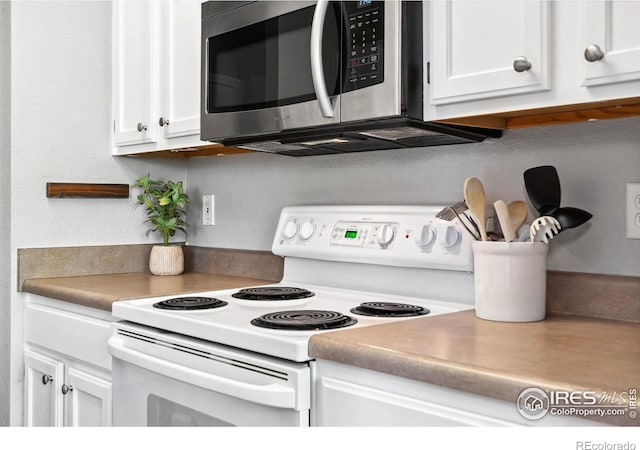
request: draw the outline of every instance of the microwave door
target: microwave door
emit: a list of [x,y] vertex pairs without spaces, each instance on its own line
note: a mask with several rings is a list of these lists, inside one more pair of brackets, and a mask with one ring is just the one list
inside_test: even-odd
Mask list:
[[[340,83],[341,10],[338,4],[328,4],[321,22],[316,14],[316,2],[259,1],[204,19],[202,23],[202,68],[201,139],[219,141],[226,139],[272,133],[284,130],[334,124],[340,122]],[[313,73],[317,73],[319,66],[324,79],[324,84],[333,114],[323,114],[318,99]],[[311,45],[314,16],[316,35],[320,45],[320,60],[312,68]]]

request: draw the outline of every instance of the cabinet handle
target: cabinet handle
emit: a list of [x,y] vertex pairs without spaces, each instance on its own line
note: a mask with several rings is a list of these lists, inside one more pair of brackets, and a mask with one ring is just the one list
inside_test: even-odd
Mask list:
[[45,385],[53,381],[53,377],[45,374],[45,375],[42,376],[42,383]]
[[513,63],[513,67],[516,72],[521,73],[527,71],[531,68],[531,63],[526,57],[522,56],[520,56],[515,59]]
[[592,44],[594,45],[590,45],[585,49],[584,54],[585,59],[589,62],[594,62],[602,60],[605,57],[604,53],[598,45]]
[[139,132],[145,131],[147,130],[147,126],[142,123],[138,123],[137,126],[138,133]]
[[170,121],[161,117],[159,120],[159,124],[161,128],[162,127],[166,125],[168,126],[170,122],[168,122]]
[[73,387],[74,386],[70,385],[63,384],[61,390],[63,395],[66,395],[68,392],[73,391]]

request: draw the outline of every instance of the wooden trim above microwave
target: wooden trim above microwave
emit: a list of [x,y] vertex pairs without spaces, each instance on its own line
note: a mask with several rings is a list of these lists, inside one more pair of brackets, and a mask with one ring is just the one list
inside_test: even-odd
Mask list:
[[640,97],[628,98],[580,104],[565,105],[552,107],[516,111],[477,116],[471,116],[438,121],[444,123],[484,127],[505,130],[536,126],[556,125],[597,120],[604,120],[640,116]]

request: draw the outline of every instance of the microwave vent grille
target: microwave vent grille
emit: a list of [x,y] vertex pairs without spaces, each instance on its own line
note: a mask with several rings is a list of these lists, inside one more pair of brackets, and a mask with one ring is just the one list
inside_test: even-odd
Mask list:
[[359,134],[379,139],[394,141],[411,138],[416,138],[428,136],[438,136],[442,134],[440,133],[418,128],[410,127],[398,127],[394,128],[390,128],[360,132]]

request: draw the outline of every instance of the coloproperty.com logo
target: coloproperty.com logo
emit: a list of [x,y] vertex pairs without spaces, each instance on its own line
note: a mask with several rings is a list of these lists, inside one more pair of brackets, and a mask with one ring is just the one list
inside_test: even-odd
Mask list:
[[531,387],[522,391],[517,400],[517,409],[524,418],[531,420],[540,420],[548,414],[556,416],[577,416],[587,418],[611,416],[626,416],[630,419],[637,420],[638,409],[637,400],[637,389],[633,388],[619,392],[611,392],[579,391],[557,390],[545,391],[536,387]]

